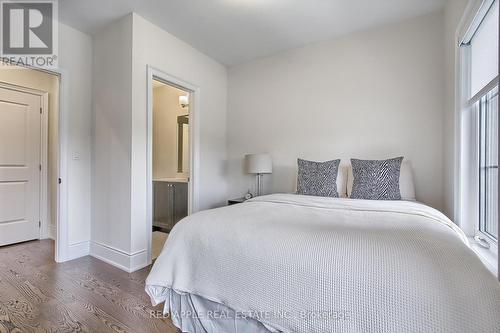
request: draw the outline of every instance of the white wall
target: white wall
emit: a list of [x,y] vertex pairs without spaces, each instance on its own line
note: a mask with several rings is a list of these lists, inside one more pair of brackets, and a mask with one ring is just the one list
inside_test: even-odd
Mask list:
[[[66,112],[65,116],[68,134],[67,153],[67,179],[63,178],[63,182],[67,182],[68,190],[68,214],[67,219],[69,251],[69,259],[88,254],[88,243],[90,238],[91,184],[91,141],[92,81],[92,40],[90,36],[61,23],[59,27],[59,66],[62,70],[65,90],[64,108]],[[78,155],[79,159],[74,159],[74,155]]]
[[[187,96],[186,92],[168,85],[165,85],[154,88],[153,94],[153,179],[186,177],[187,173],[178,173],[178,126],[177,117],[183,115],[188,115],[189,111],[189,107],[183,108],[179,105],[179,96]],[[183,165],[183,169],[189,166]]]
[[94,36],[94,112],[93,209],[91,254],[127,270],[134,270],[147,264],[147,241],[150,231],[146,230],[146,204],[147,82],[147,64],[199,87],[199,116],[196,120],[200,126],[199,149],[200,171],[198,193],[200,210],[221,205],[226,201],[225,163],[226,155],[226,113],[227,75],[225,67],[137,15],[131,14],[100,31]]
[[93,157],[92,180],[92,233],[91,254],[102,259],[114,262],[115,258],[125,257],[120,264],[126,269],[129,265],[128,260],[131,248],[131,228],[130,224],[131,214],[131,155],[132,75],[132,18],[130,14],[93,35],[94,46],[93,97]]
[[442,13],[435,13],[363,32],[354,33],[338,39],[307,46],[231,68],[228,75],[229,97],[228,104],[227,141],[229,165],[229,196],[242,196],[253,183],[253,178],[242,173],[242,158],[245,153],[268,151],[273,155],[274,173],[268,177],[268,192],[290,192],[294,190],[297,157],[319,160],[338,158],[386,158],[403,155],[412,161],[414,169],[417,199],[439,209],[443,209],[443,96],[444,90]]
[[196,115],[200,131],[198,140],[199,150],[198,209],[205,209],[225,204],[226,197],[226,175],[225,170],[226,146],[227,75],[226,68],[202,53],[136,14],[133,14],[133,65],[132,152],[132,235],[132,251],[141,251],[147,246],[146,230],[144,226],[146,214],[146,144],[147,140],[146,129],[146,120],[147,84],[146,80],[147,64],[168,74],[179,78],[199,88],[199,108],[200,114]]
[[[59,23],[59,67],[62,77],[64,92],[59,91],[59,81],[57,77],[41,72],[22,69],[1,69],[0,74],[0,80],[6,82],[49,92],[49,178],[50,204],[49,208],[50,222],[49,228],[51,237],[55,237],[56,229],[57,199],[57,178],[61,177],[68,190],[67,197],[67,215],[60,218],[66,218],[67,232],[67,247],[65,251],[68,256],[59,260],[68,260],[88,254],[90,235],[90,213],[91,209],[90,194],[91,170],[91,112],[92,42],[91,37],[64,24]],[[67,175],[59,175],[59,124],[59,106],[63,107],[65,123],[68,139],[65,153],[66,157]],[[63,94],[63,105],[59,104],[59,93]]]
[[461,18],[467,4],[467,0],[448,0],[445,6],[444,13],[444,46],[445,82],[443,134],[443,165],[444,169],[443,178],[444,204],[443,211],[457,222],[455,199],[455,193],[458,193],[458,186],[455,182],[458,171],[456,167],[458,155],[456,143],[459,139],[458,133],[456,133],[455,129],[460,118],[455,104],[456,98],[456,83],[458,79],[458,44],[457,29]]

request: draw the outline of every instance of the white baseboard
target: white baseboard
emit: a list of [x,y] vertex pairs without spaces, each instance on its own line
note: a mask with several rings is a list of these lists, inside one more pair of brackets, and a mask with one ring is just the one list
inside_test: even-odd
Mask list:
[[66,260],[71,260],[79,258],[84,256],[89,255],[90,249],[90,242],[88,241],[85,241],[77,243],[68,245],[68,251],[67,255]]
[[147,251],[146,249],[132,253],[128,253],[124,251],[108,245],[99,242],[91,241],[90,246],[90,255],[107,263],[125,271],[130,273],[145,267],[148,265],[147,258]]

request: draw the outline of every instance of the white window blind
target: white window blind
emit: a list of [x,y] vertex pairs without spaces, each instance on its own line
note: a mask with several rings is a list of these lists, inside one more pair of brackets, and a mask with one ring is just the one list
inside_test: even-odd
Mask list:
[[471,53],[471,80],[470,84],[471,88],[470,96],[471,98],[477,94],[494,79],[495,79],[498,73],[499,26],[499,2],[495,1],[492,5],[470,41]]

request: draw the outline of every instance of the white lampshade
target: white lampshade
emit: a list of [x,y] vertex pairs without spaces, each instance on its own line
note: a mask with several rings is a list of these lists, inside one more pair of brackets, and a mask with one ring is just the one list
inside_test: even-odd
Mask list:
[[245,172],[249,174],[268,174],[272,173],[272,159],[270,154],[266,153],[262,153],[258,154],[249,154],[245,155]]

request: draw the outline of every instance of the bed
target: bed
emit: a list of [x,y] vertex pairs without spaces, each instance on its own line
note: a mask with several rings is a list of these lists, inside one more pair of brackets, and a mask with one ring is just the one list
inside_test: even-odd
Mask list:
[[464,233],[440,212],[421,203],[409,201],[380,201],[317,197],[292,194],[273,194],[252,199],[241,204],[196,213],[186,218],[174,227],[146,282],[146,290],[154,304],[165,303],[164,312],[170,314],[175,325],[186,332],[500,332],[500,284],[469,247]]

